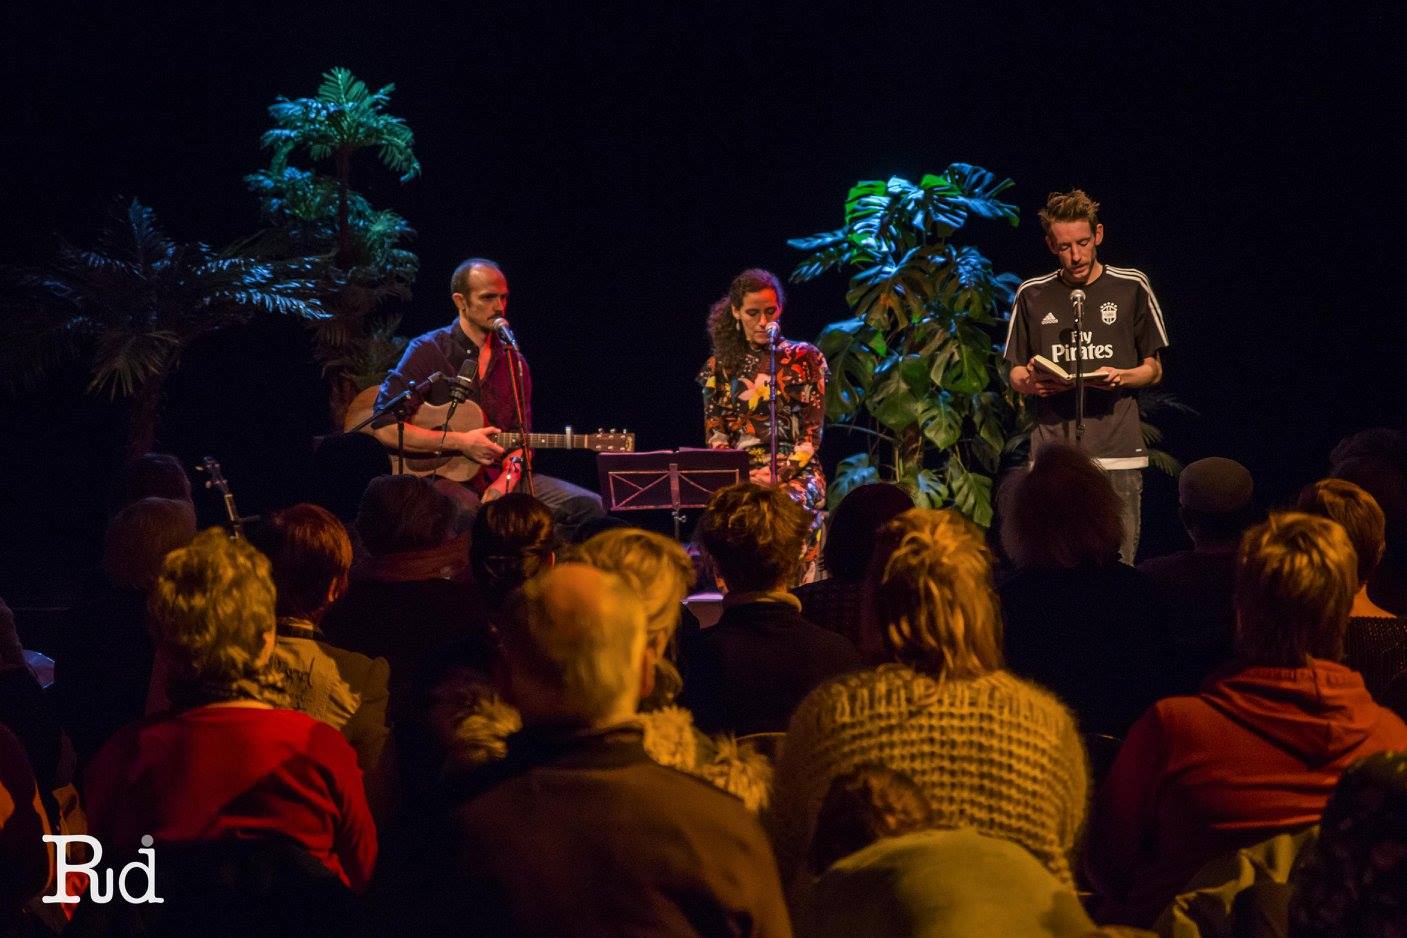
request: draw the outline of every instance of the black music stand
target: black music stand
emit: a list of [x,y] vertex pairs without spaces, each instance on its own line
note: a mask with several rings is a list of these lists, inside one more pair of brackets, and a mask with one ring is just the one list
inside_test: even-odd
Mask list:
[[684,508],[704,508],[714,491],[749,479],[749,462],[747,453],[741,450],[682,448],[676,451],[669,450],[634,453],[599,453],[597,459],[600,487],[608,511],[667,510],[672,512],[676,540],[680,540]]

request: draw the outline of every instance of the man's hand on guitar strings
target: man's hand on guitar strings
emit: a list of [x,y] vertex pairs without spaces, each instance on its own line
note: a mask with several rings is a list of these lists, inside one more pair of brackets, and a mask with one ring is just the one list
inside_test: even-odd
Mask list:
[[492,438],[501,431],[496,427],[488,426],[453,435],[459,437],[455,447],[474,461],[482,465],[489,465],[498,461],[506,450]]

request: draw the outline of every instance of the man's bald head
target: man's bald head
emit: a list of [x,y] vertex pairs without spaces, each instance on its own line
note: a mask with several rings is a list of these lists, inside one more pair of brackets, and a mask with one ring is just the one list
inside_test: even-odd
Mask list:
[[567,563],[554,568],[524,585],[509,604],[505,634],[510,696],[522,712],[525,724],[551,723],[599,726],[625,719],[635,711],[640,696],[646,637],[646,616],[640,600],[620,577],[583,564]]

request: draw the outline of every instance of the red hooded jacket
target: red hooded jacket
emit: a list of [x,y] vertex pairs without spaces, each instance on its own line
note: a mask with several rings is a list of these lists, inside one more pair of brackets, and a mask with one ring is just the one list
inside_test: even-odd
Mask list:
[[1386,749],[1407,747],[1407,723],[1372,701],[1359,674],[1339,664],[1311,659],[1306,668],[1286,669],[1254,666],[1212,675],[1197,695],[1169,697],[1156,703],[1133,725],[1097,798],[1090,831],[1087,865],[1097,888],[1107,900],[1104,919],[1147,926],[1206,861],[1282,832],[1316,824],[1341,772],[1359,758]]

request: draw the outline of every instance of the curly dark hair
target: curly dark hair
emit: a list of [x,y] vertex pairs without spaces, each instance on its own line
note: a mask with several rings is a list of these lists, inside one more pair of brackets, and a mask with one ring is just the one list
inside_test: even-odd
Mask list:
[[810,516],[782,490],[746,482],[720,489],[712,496],[698,523],[698,536],[731,592],[747,592],[774,589],[779,585],[789,586],[800,565],[802,549],[810,527]]
[[1403,934],[1404,909],[1400,883],[1407,870],[1407,754],[1387,750],[1359,761],[1343,773],[1323,813],[1317,842],[1303,849],[1291,878],[1294,888],[1289,908],[1290,934],[1306,936],[1394,936]]
[[757,267],[743,271],[733,279],[726,294],[711,306],[707,321],[713,352],[718,367],[725,373],[735,373],[750,350],[750,346],[738,324],[731,314],[732,309],[741,307],[747,294],[771,288],[776,292],[779,310],[786,304],[781,280],[769,271]]
[[496,612],[502,608],[510,593],[550,564],[556,545],[556,533],[552,513],[541,501],[526,493],[514,492],[482,505],[473,524],[470,548],[470,565],[473,575],[491,610]]

